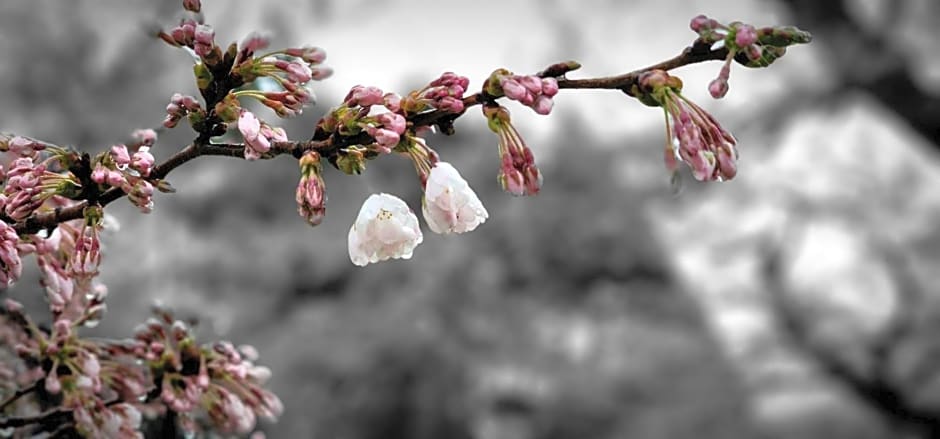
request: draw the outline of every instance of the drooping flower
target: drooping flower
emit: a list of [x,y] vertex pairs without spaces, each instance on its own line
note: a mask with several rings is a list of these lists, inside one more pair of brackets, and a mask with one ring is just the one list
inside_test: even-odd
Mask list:
[[476,194],[467,182],[450,163],[438,161],[431,170],[426,184],[422,204],[422,212],[429,227],[433,232],[442,234],[467,232],[473,230],[488,218],[488,213]]
[[542,176],[534,161],[533,154],[511,122],[508,110],[501,106],[484,106],[483,111],[488,121],[489,128],[499,136],[500,169],[498,180],[503,189],[513,195],[534,195],[539,192],[542,181]]
[[691,168],[694,178],[700,181],[720,181],[733,179],[737,171],[736,163],[737,157],[736,140],[706,111],[686,98],[681,94],[682,84],[681,80],[661,70],[651,70],[640,75],[634,94],[644,102],[650,105],[663,107],[665,116],[667,136],[664,155],[667,169],[673,172],[677,171],[678,161],[683,161]]
[[423,241],[423,236],[416,216],[404,201],[393,195],[381,193],[372,195],[364,202],[348,236],[348,244],[350,259],[356,265],[361,266],[390,259],[410,259],[416,246]]
[[322,167],[319,154],[315,151],[308,151],[303,155],[299,161],[301,172],[301,178],[296,190],[296,201],[298,205],[298,212],[310,225],[315,226],[321,223],[325,215],[325,206],[327,198],[325,191],[325,183],[321,175]]

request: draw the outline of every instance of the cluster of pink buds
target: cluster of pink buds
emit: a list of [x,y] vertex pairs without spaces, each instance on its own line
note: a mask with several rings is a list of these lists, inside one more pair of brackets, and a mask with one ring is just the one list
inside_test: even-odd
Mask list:
[[325,190],[325,183],[322,177],[322,167],[319,154],[315,151],[308,151],[298,160],[301,171],[301,177],[296,190],[296,200],[298,207],[298,212],[312,227],[320,224],[325,216],[326,210],[325,206],[327,198]]
[[795,27],[772,27],[756,28],[751,25],[739,22],[733,22],[726,25],[704,15],[700,15],[693,18],[690,23],[690,28],[697,33],[702,41],[711,45],[713,49],[727,48],[728,54],[717,78],[710,82],[708,89],[714,99],[722,98],[727,93],[731,62],[736,59],[742,64],[748,67],[766,67],[786,53],[786,47],[795,44],[809,43],[812,38],[810,34]]
[[216,60],[221,57],[221,53],[214,42],[215,33],[211,26],[201,23],[201,17],[197,13],[192,16],[184,17],[179,24],[168,32],[160,31],[156,35],[165,42],[175,47],[186,47],[192,49],[196,55],[205,60]]
[[[388,155],[400,143],[407,130],[407,121],[401,108],[401,97],[392,93],[385,93],[379,88],[372,86],[355,85],[347,94],[342,105],[335,108],[318,123],[317,131],[336,133],[343,136],[353,136],[365,131],[375,141],[363,151]],[[345,172],[355,174],[364,169],[363,157],[359,157],[360,149],[355,148],[345,148],[339,160],[342,164],[339,168]],[[389,111],[370,116],[372,106],[383,106]]]
[[558,81],[554,78],[542,78],[536,75],[517,75],[505,69],[498,69],[492,73],[485,86],[486,93],[496,96],[505,96],[533,109],[538,115],[548,115],[553,107],[553,98],[558,92]]
[[204,116],[204,112],[201,105],[195,97],[178,93],[175,93],[172,97],[170,102],[166,108],[167,115],[162,125],[168,128],[172,128],[176,126],[181,119],[191,113]]
[[464,105],[463,101],[464,95],[469,85],[469,79],[452,72],[445,72],[422,89],[413,91],[403,98],[400,105],[405,112],[415,114],[430,108],[445,112],[457,114],[464,112]]
[[29,217],[37,209],[54,193],[50,191],[55,188],[58,182],[57,174],[46,172],[46,165],[42,163],[36,164],[31,157],[21,157],[14,160],[6,174],[6,184],[3,189],[3,193],[0,197],[0,206],[5,214],[15,221],[22,221]]
[[8,135],[0,133],[0,152],[9,152],[15,156],[35,158],[38,153],[46,149],[48,145],[46,143],[33,139],[25,137],[13,135]]
[[128,196],[129,201],[145,213],[152,211],[153,205],[152,197],[154,190],[153,184],[146,179],[151,174],[155,161],[148,144],[152,144],[156,139],[156,134],[151,130],[138,133],[140,145],[132,155],[125,144],[113,145],[108,154],[101,158],[91,173],[91,180],[100,185],[106,184],[115,187],[120,187]]
[[682,81],[660,69],[644,72],[638,79],[638,86],[634,91],[643,102],[662,107],[666,116],[667,138],[664,158],[667,168],[675,173],[680,159],[691,168],[693,176],[700,181],[720,181],[733,179],[737,171],[736,162],[738,157],[735,138],[724,129],[710,114],[681,94]]
[[135,350],[137,357],[146,361],[153,375],[159,378],[160,399],[169,409],[179,414],[181,427],[194,433],[197,426],[192,417],[205,412],[213,426],[221,432],[244,434],[254,429],[257,417],[273,420],[284,410],[281,401],[273,394],[261,387],[272,374],[266,367],[254,365],[258,353],[251,347],[236,348],[229,342],[219,342],[209,346],[198,346],[188,324],[174,318],[168,313],[158,311],[159,319],[152,319],[135,331]]
[[401,136],[405,134],[406,126],[407,122],[404,116],[392,112],[380,114],[368,119],[373,119],[364,122],[364,127],[367,133],[375,139],[375,148],[378,152],[387,154],[400,143]]
[[489,128],[498,135],[499,140],[498,145],[500,157],[500,170],[498,176],[498,181],[503,189],[513,195],[534,195],[539,192],[542,182],[542,176],[534,161],[533,154],[519,133],[512,124],[508,110],[501,106],[493,106],[483,105],[483,112],[487,120]]
[[268,38],[253,32],[242,42],[233,67],[233,72],[246,83],[251,82],[260,77],[268,77],[280,86],[281,90],[263,90],[255,88],[247,88],[233,92],[233,96],[253,98],[270,108],[280,117],[289,117],[301,114],[306,105],[313,103],[315,99],[307,84],[312,80],[324,80],[332,74],[332,69],[322,64],[327,56],[323,49],[312,46],[285,49],[280,51],[272,52],[261,58],[254,58],[254,52],[268,46]]

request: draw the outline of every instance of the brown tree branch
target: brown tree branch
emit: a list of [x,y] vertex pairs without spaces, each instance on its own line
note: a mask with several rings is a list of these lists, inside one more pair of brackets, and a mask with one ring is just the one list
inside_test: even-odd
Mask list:
[[[558,66],[571,65],[567,63],[554,64],[539,74],[543,76],[558,76],[559,89],[604,89],[621,90],[627,95],[641,73],[654,69],[669,70],[691,64],[714,60],[724,60],[728,54],[726,49],[711,50],[708,45],[697,40],[675,57],[653,65],[617,76],[580,79],[569,79],[563,76],[567,69]],[[242,158],[244,146],[239,144],[213,144],[208,141],[220,121],[212,110],[195,141],[153,168],[148,180],[155,181],[164,179],[174,169],[201,156],[221,156]],[[315,150],[328,154],[344,146],[373,143],[372,137],[364,134],[343,138],[329,133],[323,138],[304,141],[279,142],[262,158],[272,158],[278,155],[289,154],[299,157],[304,151]],[[42,230],[50,230],[60,223],[81,218],[88,200],[68,207],[35,213],[25,220],[14,225],[17,234],[32,234]],[[437,110],[418,114],[409,118],[409,123],[413,128],[438,125],[446,133],[454,120],[466,113],[466,109],[481,104],[492,97],[483,96],[483,92],[464,97],[465,112],[457,114]],[[111,187],[97,197],[98,204],[104,206],[126,195],[120,188]],[[206,107],[212,109],[221,98],[217,92],[204,97],[208,99]]]

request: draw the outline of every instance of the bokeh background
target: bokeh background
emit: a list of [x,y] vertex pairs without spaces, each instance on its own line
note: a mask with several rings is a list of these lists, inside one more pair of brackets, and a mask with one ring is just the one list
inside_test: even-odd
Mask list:
[[[259,426],[269,437],[350,439],[774,438],[864,438],[935,437],[940,421],[937,271],[940,209],[940,58],[936,46],[940,4],[930,0],[776,1],[477,1],[203,0],[218,42],[237,41],[251,30],[267,30],[277,47],[307,44],[323,46],[336,75],[316,87],[320,104],[283,125],[293,138],[307,138],[317,118],[355,84],[367,84],[404,93],[451,69],[470,78],[474,88],[496,67],[531,73],[571,58],[585,65],[572,78],[621,73],[671,57],[692,41],[687,20],[702,12],[724,21],[799,25],[817,37],[765,70],[732,69],[730,95],[716,102],[705,91],[721,64],[709,63],[680,68],[686,95],[714,113],[740,141],[739,177],[728,183],[696,184],[687,174],[682,192],[673,195],[661,159],[662,114],[613,91],[561,92],[551,117],[538,117],[523,107],[509,107],[545,175],[544,192],[535,198],[510,198],[496,185],[496,140],[473,110],[458,121],[456,136],[430,136],[429,143],[462,171],[492,215],[476,232],[461,236],[427,235],[412,259],[359,268],[348,262],[345,236],[361,202],[372,192],[393,192],[418,207],[421,192],[409,162],[391,157],[373,163],[361,178],[327,169],[328,217],[312,229],[296,215],[293,194],[298,172],[290,158],[253,163],[223,158],[201,159],[171,173],[177,195],[157,195],[155,212],[143,216],[122,200],[109,208],[122,227],[108,238],[102,278],[110,288],[109,313],[95,333],[119,338],[128,335],[156,300],[198,320],[203,337],[255,345],[274,372],[270,385],[287,405],[280,423]],[[195,93],[189,56],[147,36],[147,28],[175,25],[178,2],[166,0],[0,2],[0,129],[94,152],[126,140],[132,129],[158,126],[172,92]],[[162,133],[154,152],[159,160],[185,145],[193,133],[182,127]],[[43,309],[34,269],[6,295]]]

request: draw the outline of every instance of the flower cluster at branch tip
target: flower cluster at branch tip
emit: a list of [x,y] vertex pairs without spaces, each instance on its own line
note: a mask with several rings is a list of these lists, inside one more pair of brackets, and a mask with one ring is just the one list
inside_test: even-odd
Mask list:
[[728,54],[717,78],[710,82],[708,89],[711,95],[716,99],[724,97],[728,90],[728,83],[732,59],[748,67],[766,67],[785,54],[788,45],[809,43],[812,38],[809,33],[791,26],[754,28],[754,26],[740,22],[732,22],[726,25],[704,15],[698,15],[691,20],[690,27],[704,43],[711,44],[713,49],[727,48]]
[[498,181],[503,189],[513,195],[535,195],[539,192],[542,182],[542,175],[535,163],[532,152],[519,133],[512,124],[508,110],[501,106],[495,106],[485,105],[482,110],[487,119],[489,128],[499,136],[498,148],[500,157],[500,170],[498,176]]
[[155,131],[148,129],[134,131],[133,136],[135,140],[131,147],[136,147],[136,152],[130,153],[127,145],[121,144],[112,146],[109,153],[100,155],[94,160],[94,167],[90,175],[91,181],[102,186],[118,187],[128,195],[128,200],[144,213],[150,213],[153,208],[152,196],[156,187],[149,179],[156,161],[150,150],[151,146],[157,141],[157,135]]
[[198,433],[198,425],[193,416],[201,412],[207,413],[213,426],[221,432],[245,434],[254,428],[258,417],[273,420],[283,412],[283,405],[277,397],[261,387],[271,375],[269,368],[253,364],[257,357],[257,351],[250,347],[235,348],[230,342],[218,342],[211,345],[197,345],[191,326],[180,320],[174,319],[168,311],[156,309],[157,316],[135,330],[134,341],[122,348],[134,356],[145,360],[158,391],[159,399],[166,407],[180,415],[179,425],[186,431],[192,434]]
[[717,181],[730,180],[736,175],[737,169],[736,165],[737,157],[736,140],[707,112],[681,94],[682,84],[681,80],[661,70],[651,70],[641,74],[632,93],[645,103],[663,108],[666,120],[666,142],[664,157],[667,169],[676,174],[679,160],[683,161],[691,168],[694,178],[700,181]]
[[473,230],[488,218],[488,213],[474,191],[451,164],[439,161],[431,170],[426,184],[422,201],[422,209],[423,215],[430,229],[436,233],[444,234],[469,232]]
[[[463,97],[469,86],[469,79],[452,72],[446,72],[421,89],[413,91],[401,99],[399,108],[406,113],[416,114],[429,109],[434,109],[449,113],[458,114],[464,111]],[[391,112],[399,110],[390,108]]]
[[326,206],[327,196],[325,190],[325,183],[322,177],[322,167],[319,154],[315,151],[307,151],[299,160],[301,172],[301,177],[296,190],[296,200],[298,207],[298,212],[310,225],[315,226],[321,223],[326,213]]
[[205,118],[205,112],[201,105],[195,97],[176,93],[171,98],[170,102],[166,108],[166,117],[162,125],[167,128],[174,128],[182,118],[191,115],[190,117],[201,120]]
[[553,78],[543,78],[536,75],[517,75],[505,69],[498,69],[491,74],[484,88],[487,93],[495,97],[504,96],[531,108],[538,114],[547,115],[551,112],[554,103],[552,98],[557,94],[559,89],[557,79]]
[[351,261],[356,265],[361,266],[390,259],[410,259],[416,246],[423,241],[423,236],[416,216],[404,201],[390,194],[381,193],[369,196],[362,206],[348,236],[348,248]]

